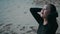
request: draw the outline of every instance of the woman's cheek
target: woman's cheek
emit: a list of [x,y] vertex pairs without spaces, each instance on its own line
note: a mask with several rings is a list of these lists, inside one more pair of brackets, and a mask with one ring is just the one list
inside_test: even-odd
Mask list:
[[48,12],[44,11],[44,15],[48,14],[46,13]]
[[48,13],[47,11],[44,11],[44,15],[45,17],[49,14]]

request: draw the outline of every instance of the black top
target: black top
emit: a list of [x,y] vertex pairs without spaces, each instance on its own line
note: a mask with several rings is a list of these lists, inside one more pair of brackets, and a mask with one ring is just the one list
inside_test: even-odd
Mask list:
[[30,11],[31,13],[38,23],[38,24],[42,24],[40,23],[42,20],[42,19],[39,14],[36,13],[39,12],[40,12],[42,8],[30,8]]
[[[51,15],[49,15],[48,19],[49,17],[48,21],[48,24],[46,25],[41,24],[43,23],[43,20],[39,14],[36,13],[39,12],[40,12],[42,8],[30,8],[30,11],[34,18],[35,18],[39,25],[37,32],[37,34],[55,34],[56,31],[58,27],[56,20],[56,18],[53,18],[56,16]],[[50,16],[51,16],[52,16],[51,19]]]

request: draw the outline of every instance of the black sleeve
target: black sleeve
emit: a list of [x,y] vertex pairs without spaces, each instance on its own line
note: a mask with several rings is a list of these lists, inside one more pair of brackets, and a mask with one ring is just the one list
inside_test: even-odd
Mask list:
[[40,12],[42,8],[30,8],[30,11],[31,13],[38,23],[39,25],[41,21],[41,18],[39,14],[36,13],[39,12]]

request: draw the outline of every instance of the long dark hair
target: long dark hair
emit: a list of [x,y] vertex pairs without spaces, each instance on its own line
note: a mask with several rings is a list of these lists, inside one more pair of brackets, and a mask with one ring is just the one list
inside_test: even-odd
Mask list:
[[47,18],[50,22],[51,20],[54,21],[52,20],[56,21],[57,16],[58,18],[58,13],[56,9],[56,6],[52,4],[46,4],[50,7],[51,11],[50,13],[47,17]]

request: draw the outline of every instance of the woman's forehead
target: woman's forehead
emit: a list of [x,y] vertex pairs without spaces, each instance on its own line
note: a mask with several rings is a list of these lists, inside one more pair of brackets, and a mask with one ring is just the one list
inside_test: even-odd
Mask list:
[[44,4],[43,9],[50,9],[50,6],[49,5],[45,5]]

